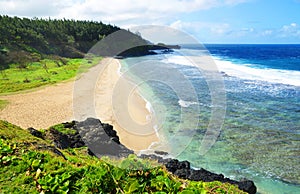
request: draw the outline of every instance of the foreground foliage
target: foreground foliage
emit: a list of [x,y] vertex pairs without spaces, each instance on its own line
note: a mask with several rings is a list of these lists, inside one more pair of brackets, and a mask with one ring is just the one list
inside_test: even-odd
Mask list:
[[[53,153],[49,148],[54,147],[45,140],[39,139],[31,135],[24,130],[7,122],[0,121],[0,192],[3,193],[162,193],[182,193],[186,194],[199,193],[244,193],[235,186],[218,182],[207,183],[182,180],[167,172],[165,168],[161,166],[153,167],[154,161],[138,159],[135,155],[131,155],[127,158],[122,160],[113,160],[106,157],[100,159],[87,155],[87,148],[60,150],[66,159]],[[139,170],[132,170],[133,168]]]

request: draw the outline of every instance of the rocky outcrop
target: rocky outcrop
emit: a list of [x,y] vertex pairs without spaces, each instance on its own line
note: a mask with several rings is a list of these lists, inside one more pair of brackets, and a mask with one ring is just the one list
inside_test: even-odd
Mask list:
[[238,185],[239,189],[240,189],[250,194],[254,194],[258,191],[253,181],[247,180],[236,181],[225,177],[224,176],[223,174],[218,174],[210,172],[202,168],[198,170],[190,168],[190,163],[187,161],[179,161],[176,159],[170,159],[172,160],[168,160],[164,163],[168,171],[172,172],[172,173],[181,178],[186,179],[197,181],[209,182],[218,181],[225,183],[228,183]]
[[[88,154],[100,157],[106,155],[118,157],[125,157],[134,152],[120,143],[117,133],[111,125],[102,123],[99,119],[89,118],[81,122],[71,121],[73,122],[63,123],[64,127],[75,130],[75,134],[64,134],[52,128],[49,132],[52,140],[56,147],[61,149],[82,147],[84,146],[88,146]],[[155,154],[149,155],[142,155],[139,157],[155,160],[164,165],[165,165],[167,170],[180,178],[185,179],[208,182],[217,181],[238,185],[238,188],[250,194],[256,194],[257,189],[253,181],[244,179],[245,180],[235,181],[223,176],[225,175],[213,173],[202,168],[200,169],[192,169],[189,161],[180,161],[176,159],[168,158],[166,159],[160,156],[167,156],[168,153],[160,151],[156,151]],[[40,138],[44,138],[42,133],[32,128],[28,128],[29,132],[33,135]],[[56,154],[60,155],[60,151],[55,148]]]
[[40,131],[35,129],[31,127],[27,129],[31,135],[32,135],[39,138],[43,139],[44,138],[42,132],[40,132]]
[[116,132],[117,131],[114,131],[112,126],[108,124],[103,124],[99,119],[89,118],[84,121],[80,122],[78,122],[75,126],[76,130],[78,131],[86,145],[88,146],[91,152],[98,157],[105,155],[115,156],[120,157],[125,157],[129,155],[134,153],[133,151],[125,147],[125,146],[120,143],[119,138]]
[[60,149],[75,148],[79,148],[85,146],[85,144],[82,139],[79,133],[77,132],[74,134],[64,134],[52,128],[51,127],[49,132],[52,140],[55,146]]
[[74,133],[70,134],[65,134],[53,128],[49,129],[46,134],[43,134],[39,131],[33,128],[28,128],[28,131],[33,135],[40,138],[44,139],[44,136],[52,141],[56,148],[62,149],[73,148],[78,148],[88,146],[88,154],[99,157],[107,155],[118,157],[125,157],[129,155],[135,153],[131,150],[130,150],[120,143],[119,138],[116,132],[111,125],[102,123],[99,119],[89,118],[84,121],[80,122],[75,121],[63,123],[64,127],[75,131]]
[[233,184],[238,186],[240,190],[242,190],[250,194],[254,194],[258,191],[253,181],[244,179],[244,180],[237,181],[227,178],[222,174],[217,174],[206,170],[202,168],[198,170],[196,169],[191,168],[190,163],[191,162],[185,161],[180,161],[176,159],[167,158],[165,159],[157,155],[152,154],[148,155],[143,154],[139,157],[142,158],[146,158],[154,160],[156,160],[160,163],[164,164],[165,165],[167,170],[180,178],[185,179],[196,181],[211,182],[216,181]]
[[130,48],[120,53],[116,56],[114,57],[118,58],[135,57],[136,57],[148,55],[155,55],[158,53],[153,51],[155,50],[159,50],[163,52],[161,53],[168,53],[175,52],[171,49],[180,49],[180,46],[178,45],[166,45],[161,43],[156,45],[152,44],[148,44]]

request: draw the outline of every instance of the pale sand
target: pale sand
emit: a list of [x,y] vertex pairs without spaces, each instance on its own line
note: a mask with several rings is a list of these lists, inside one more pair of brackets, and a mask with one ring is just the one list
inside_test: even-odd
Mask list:
[[[131,83],[123,77],[118,74],[119,64],[118,60],[113,59],[103,72],[97,82],[95,98],[96,113],[101,120],[101,121],[112,124],[118,132],[121,142],[128,147],[134,150],[143,150],[148,148],[153,142],[157,142],[158,138],[153,127],[155,120],[148,121],[147,117],[151,117],[151,113],[146,108],[146,101],[141,97],[136,89],[134,84]],[[126,110],[128,105],[128,111]]]
[[[149,122],[146,118],[151,115],[146,108],[146,101],[139,95],[137,91],[132,91],[134,85],[122,78],[118,75],[119,63],[116,59],[107,58],[102,60],[100,64],[92,68],[81,76],[76,82],[75,88],[80,82],[84,83],[87,79],[91,79],[96,76],[97,71],[102,73],[92,91],[85,91],[83,87],[83,95],[73,95],[74,81],[62,83],[46,87],[35,91],[5,96],[1,96],[0,99],[4,99],[9,101],[9,105],[0,112],[0,120],[6,120],[23,128],[33,127],[38,129],[43,128],[47,128],[53,125],[79,118],[73,111],[73,101],[79,102],[83,105],[88,104],[93,104],[96,106],[87,109],[94,109],[98,118],[103,122],[112,124],[119,135],[121,143],[130,148],[137,151],[147,149],[153,142],[157,142],[158,138],[153,128],[154,121]],[[89,98],[89,92],[93,92],[95,98],[95,102],[85,103]],[[87,114],[82,116],[83,119],[94,114]],[[74,111],[77,112],[86,112],[79,109]],[[117,89],[114,87],[118,81]],[[124,107],[128,107],[128,112]],[[128,115],[132,116],[128,119]],[[118,82],[119,78],[122,81]]]

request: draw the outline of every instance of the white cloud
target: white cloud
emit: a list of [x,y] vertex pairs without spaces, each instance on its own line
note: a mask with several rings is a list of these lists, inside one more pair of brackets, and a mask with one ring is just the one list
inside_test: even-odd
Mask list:
[[245,2],[250,0],[163,0],[165,1],[157,0],[146,1],[136,0],[120,0],[108,1],[100,0],[102,1],[94,0],[68,0],[64,1],[56,0],[13,0],[0,0],[0,13],[3,14],[32,17],[42,17],[67,18],[93,20],[99,20],[116,24],[127,25],[130,23],[141,24],[166,23],[171,20],[179,14],[208,9],[219,6],[232,5]]
[[279,31],[279,37],[300,37],[300,30],[299,26],[295,23],[290,23],[292,24],[282,26],[282,27]]
[[265,30],[261,33],[262,35],[263,36],[269,36],[273,34],[273,30]]
[[297,27],[297,24],[295,23],[291,23],[291,25],[289,26],[293,27]]
[[194,0],[190,1],[186,0],[167,0],[163,1],[159,0],[144,1],[136,0],[114,0],[109,3],[105,1],[89,0],[85,0],[87,1],[77,3],[62,10],[58,15],[61,19],[62,17],[73,18],[86,19],[101,20],[106,22],[126,24],[129,22],[139,24],[149,24],[155,22],[155,23],[162,20],[166,21],[170,18],[173,18],[176,14],[196,11],[199,10],[208,9],[217,5],[216,1],[202,0]]
[[231,33],[232,31],[230,24],[226,23],[218,23],[202,22],[198,21],[194,22],[184,22],[180,20],[176,20],[178,21],[173,22],[170,26],[174,28],[195,33],[200,33],[204,31],[206,31],[210,33],[210,35],[218,36],[219,35],[225,35]]
[[10,0],[0,0],[0,13],[6,15],[13,15],[28,17],[40,17],[44,16],[48,17],[49,16],[53,16],[57,14],[59,14],[59,12],[64,6],[64,4],[68,6],[68,2],[62,3],[61,1],[57,0],[45,0],[41,1],[35,0],[18,0],[14,1]]

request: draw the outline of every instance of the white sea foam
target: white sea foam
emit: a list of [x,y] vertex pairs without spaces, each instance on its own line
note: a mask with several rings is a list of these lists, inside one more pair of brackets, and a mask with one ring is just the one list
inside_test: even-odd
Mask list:
[[[236,64],[230,61],[225,61],[215,57],[213,57],[214,61],[218,68],[220,72],[224,72],[228,76],[236,77],[247,80],[256,80],[269,82],[296,86],[300,86],[300,71],[275,69],[265,68],[264,69],[255,67],[255,65],[249,64]],[[168,63],[172,63],[181,65],[190,66],[196,66],[188,59],[190,58],[183,56],[171,55],[166,58],[162,62]]]
[[153,113],[153,109],[151,103],[144,98],[143,98],[146,102],[146,109],[151,113]]
[[219,70],[226,73],[227,75],[249,80],[256,80],[269,82],[274,83],[286,84],[289,85],[300,86],[300,72],[298,71],[289,70],[271,69],[269,68],[261,69],[253,67],[253,65],[249,64],[235,64],[229,61],[225,61],[215,58],[215,62]]
[[[151,103],[145,98],[140,94],[139,94],[143,99],[146,103],[145,107],[148,111],[150,114],[146,116],[146,119],[149,123],[153,118],[154,116],[155,118],[155,112]],[[160,138],[159,132],[159,128],[157,124],[156,123],[153,127],[153,128],[155,132],[157,137]]]
[[152,117],[152,116],[154,113],[154,111],[150,102],[146,100],[145,100],[145,98],[143,99],[146,101],[146,106],[145,106],[148,111],[148,112],[151,114],[147,115],[146,119],[148,120],[146,121],[151,121]]
[[118,60],[117,59],[118,64],[118,68],[117,72],[119,76],[122,76],[123,73],[121,71],[122,66],[120,61]]
[[194,66],[193,64],[187,57],[183,56],[173,55],[168,56],[166,59],[161,60],[163,61],[161,62],[168,63],[172,63],[182,65],[190,66]]
[[182,107],[186,108],[192,105],[195,105],[199,103],[197,102],[185,101],[180,99],[178,102],[178,104]]

